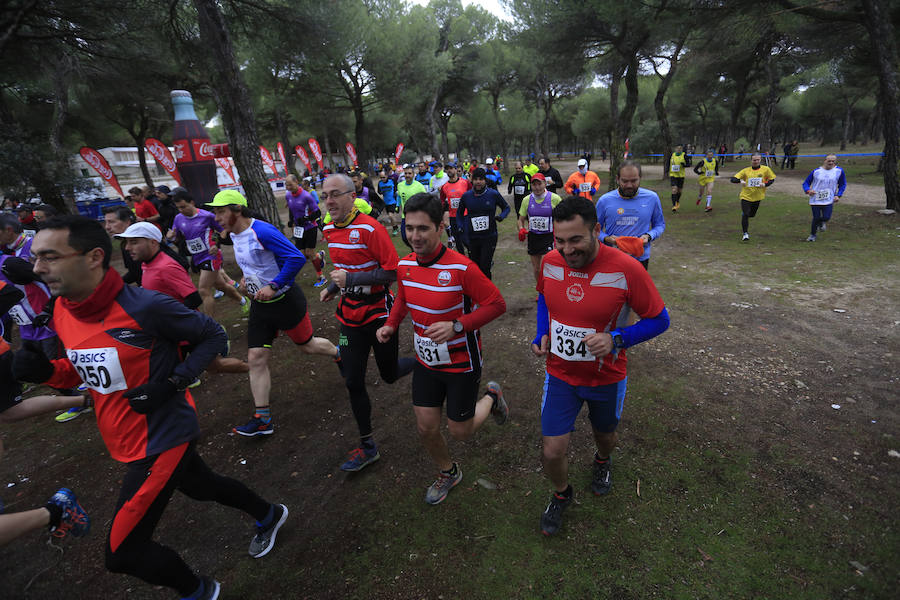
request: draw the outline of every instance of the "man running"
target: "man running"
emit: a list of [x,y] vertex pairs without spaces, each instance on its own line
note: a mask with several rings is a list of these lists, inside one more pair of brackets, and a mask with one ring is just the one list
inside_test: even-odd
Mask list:
[[341,369],[339,349],[326,339],[314,336],[307,309],[306,299],[299,287],[294,284],[294,279],[304,263],[304,256],[273,225],[253,218],[243,195],[235,190],[224,190],[217,193],[209,206],[213,207],[217,223],[229,234],[234,244],[235,259],[244,274],[239,287],[251,300],[248,325],[248,360],[250,367],[250,383],[255,409],[253,417],[245,424],[234,428],[235,433],[248,437],[273,434],[274,430],[270,410],[271,378],[268,365],[270,359],[272,344],[280,332],[284,332],[303,353],[331,356]]
[[[470,257],[490,280],[494,253],[498,238],[497,223],[507,217],[511,210],[507,202],[497,190],[488,187],[484,169],[477,168],[472,176],[473,189],[462,195],[457,212],[457,223],[463,243],[468,249]],[[497,208],[501,208],[501,213],[496,215]]]
[[539,167],[533,163],[531,156],[529,156],[524,159],[523,172],[528,173],[529,177],[533,177],[539,170]]
[[[621,416],[627,386],[625,349],[659,335],[668,327],[669,319],[665,306],[646,270],[626,254],[598,243],[599,228],[594,206],[588,199],[565,198],[553,211],[554,233],[558,251],[545,255],[537,287],[538,293],[537,334],[530,347],[535,355],[547,358],[547,370],[541,407],[541,421],[543,440],[542,464],[554,488],[549,504],[541,516],[541,530],[544,535],[553,535],[561,528],[563,511],[573,502],[573,490],[568,481],[568,446],[580,408],[586,401],[596,447],[591,488],[595,495],[605,495],[611,488],[610,456],[616,444],[616,429]],[[642,318],[636,324],[623,328],[630,307]]]
[[448,180],[440,190],[440,199],[444,213],[444,224],[448,239],[449,247],[463,254],[467,253],[462,241],[457,222],[457,213],[460,200],[464,194],[472,188],[471,181],[459,177],[459,170],[456,162],[452,162],[447,165]]
[[671,190],[672,213],[676,213],[680,207],[680,199],[685,179],[686,157],[683,151],[683,145],[677,144],[673,153],[670,158],[670,167],[669,171]]
[[514,201],[514,210],[517,215],[519,214],[523,199],[530,193],[530,183],[532,176],[526,173],[522,164],[519,160],[514,163],[514,172],[509,178],[507,194],[512,194]]
[[[200,430],[193,400],[186,387],[216,355],[226,350],[226,333],[214,320],[158,293],[127,286],[110,266],[111,241],[98,222],[78,215],[50,219],[37,234],[32,248],[35,269],[57,297],[51,322],[65,345],[68,357],[50,362],[36,352],[17,351],[13,364],[17,379],[66,386],[86,383],[93,396],[99,430],[112,458],[127,465],[106,545],[106,566],[111,572],[131,574],[152,585],[172,587],[184,598],[216,598],[220,585],[210,577],[198,577],[175,551],[152,540],[153,532],[176,488],[195,500],[213,501],[245,511],[257,520],[257,532],[250,545],[250,554],[257,559],[273,550],[276,535],[288,515],[287,507],[266,502],[241,482],[212,472],[195,449]],[[184,339],[196,345],[193,353],[180,363],[176,346]]]
[[418,163],[418,171],[415,176],[415,180],[421,184],[426,191],[428,190],[430,185],[430,181],[433,176],[429,170],[427,164],[423,161]]
[[439,161],[433,161],[432,163],[434,171],[431,179],[430,179],[427,191],[436,197],[439,197],[441,188],[449,179],[449,175],[445,172],[443,164]]
[[353,184],[349,177],[335,173],[325,180],[322,196],[333,221],[322,230],[335,268],[330,274],[330,283],[319,295],[323,302],[340,295],[335,315],[341,324],[340,351],[351,407],[360,435],[360,444],[340,467],[345,471],[358,471],[379,459],[380,455],[374,439],[371,418],[371,401],[366,388],[365,378],[369,354],[373,350],[381,378],[389,384],[412,371],[414,360],[410,358],[398,359],[398,336],[394,335],[383,344],[376,339],[376,332],[384,323],[394,301],[389,287],[396,279],[398,255],[385,228],[374,219],[359,212],[354,205]]
[[577,170],[569,176],[564,186],[567,193],[571,195],[580,196],[592,201],[600,188],[601,182],[597,174],[589,170],[587,164],[587,160],[583,158],[578,160],[577,166]]
[[449,434],[456,440],[468,440],[492,413],[497,424],[506,423],[509,413],[500,385],[489,381],[485,394],[478,396],[482,364],[481,342],[479,329],[505,312],[506,304],[496,286],[466,257],[443,246],[441,239],[443,231],[442,210],[438,200],[427,194],[418,194],[408,201],[406,209],[407,234],[414,252],[400,260],[398,271],[398,292],[395,304],[385,325],[378,330],[377,339],[385,344],[395,335],[400,324],[409,311],[413,323],[415,346],[418,360],[413,373],[412,391],[414,411],[421,441],[439,470],[438,478],[427,490],[425,501],[432,505],[441,503],[462,478],[461,468],[452,459],[440,428],[442,407],[446,399]]
[[[491,189],[498,190],[499,185],[502,183],[502,176],[492,158],[487,158],[485,162],[485,177],[487,186]],[[474,172],[473,177],[474,179]]]
[[214,289],[218,290],[239,303],[245,315],[250,311],[246,298],[242,297],[233,285],[233,280],[229,283],[223,270],[223,257],[213,234],[222,231],[222,227],[216,223],[215,217],[211,212],[197,208],[190,193],[184,187],[176,187],[171,193],[179,214],[175,216],[169,238],[183,240],[187,249],[191,256],[191,269],[199,275],[198,290],[203,301],[202,309],[205,314],[212,315],[214,304]]
[[519,235],[520,242],[527,236],[527,252],[532,264],[535,281],[539,279],[540,267],[543,256],[553,250],[552,210],[561,200],[560,196],[546,190],[544,175],[538,172],[530,181],[532,190],[526,201],[522,203],[518,213]]
[[847,184],[845,174],[842,168],[836,166],[837,156],[829,153],[825,158],[822,166],[815,169],[807,176],[802,185],[804,192],[808,195],[812,213],[811,232],[806,241],[815,243],[818,231],[826,231],[826,223],[830,220],[834,204],[838,202],[844,193]]
[[641,165],[634,160],[627,160],[620,163],[617,176],[617,189],[606,193],[596,203],[596,216],[601,233],[600,239],[606,245],[617,247],[616,238],[620,236],[639,237],[644,245],[644,253],[637,258],[646,269],[649,263],[651,242],[661,236],[666,227],[659,197],[654,191],[640,187]]
[[749,224],[749,219],[755,217],[761,201],[765,198],[766,188],[774,183],[776,176],[770,167],[761,164],[762,158],[760,152],[754,152],[751,156],[751,166],[743,169],[734,175],[729,181],[743,185],[740,195],[742,215],[741,221],[742,231],[742,241],[748,241],[750,237],[748,232]]
[[559,188],[563,186],[563,181],[560,173],[556,168],[552,167],[550,159],[544,156],[539,159],[539,172],[545,176],[546,185],[546,189],[555,194]]
[[385,210],[384,217],[389,227],[391,227],[393,236],[398,235],[399,214],[398,209],[396,191],[396,184],[387,168],[379,172],[378,192],[383,198],[385,205]]
[[699,205],[704,195],[706,196],[706,205],[705,212],[712,212],[711,204],[713,187],[715,179],[719,174],[719,165],[718,161],[715,157],[714,148],[708,148],[705,156],[693,169],[695,173],[699,175],[698,183],[699,185],[698,196],[696,204]]
[[408,165],[403,168],[404,180],[397,183],[397,195],[399,202],[399,207],[401,218],[400,230],[402,239],[405,245],[410,246],[406,235],[405,224],[405,211],[404,209],[406,201],[414,195],[420,193],[427,193],[427,189],[423,184],[416,180],[412,166]]
[[304,256],[307,262],[311,262],[316,272],[317,277],[313,287],[320,287],[326,283],[323,273],[323,268],[325,264],[325,251],[315,251],[318,233],[318,223],[321,213],[318,202],[309,191],[301,188],[298,178],[294,175],[289,175],[285,181],[286,194],[285,198],[289,214],[288,225],[291,230],[294,243]]

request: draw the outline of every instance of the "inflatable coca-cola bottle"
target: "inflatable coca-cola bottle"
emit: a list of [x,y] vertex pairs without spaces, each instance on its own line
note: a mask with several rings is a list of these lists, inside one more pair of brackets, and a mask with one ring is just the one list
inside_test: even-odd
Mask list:
[[177,166],[183,180],[183,184],[191,194],[198,206],[212,201],[218,189],[215,163],[209,136],[195,114],[193,100],[190,92],[183,90],[174,90],[170,93],[174,111],[174,147]]

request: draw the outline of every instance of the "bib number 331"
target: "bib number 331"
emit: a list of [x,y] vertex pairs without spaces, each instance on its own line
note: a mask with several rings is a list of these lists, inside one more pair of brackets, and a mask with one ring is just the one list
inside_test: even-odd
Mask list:
[[551,341],[551,352],[566,361],[584,362],[596,360],[594,356],[588,350],[585,341],[586,337],[595,333],[596,329],[577,327],[563,324],[553,319],[550,327]]
[[68,357],[84,383],[90,388],[102,394],[106,394],[127,389],[127,384],[121,366],[116,348],[111,347],[107,348],[77,349],[67,351]]

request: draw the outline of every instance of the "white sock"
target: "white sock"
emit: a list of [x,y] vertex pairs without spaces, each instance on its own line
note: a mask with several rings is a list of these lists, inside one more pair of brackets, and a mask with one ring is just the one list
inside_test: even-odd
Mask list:
[[711,201],[712,197],[711,195],[707,195],[706,198],[706,206],[709,207],[711,206]]

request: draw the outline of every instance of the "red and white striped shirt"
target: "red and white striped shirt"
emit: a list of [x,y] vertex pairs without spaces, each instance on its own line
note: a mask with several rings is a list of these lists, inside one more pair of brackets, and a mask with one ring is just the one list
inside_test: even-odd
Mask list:
[[460,199],[465,192],[472,188],[471,182],[465,179],[460,178],[455,182],[446,182],[440,189],[440,198],[442,205],[444,211],[448,211],[451,218],[455,218]]
[[[505,301],[497,288],[470,259],[441,245],[432,257],[420,262],[413,252],[399,261],[397,272],[398,291],[395,303],[386,324],[396,330],[409,311],[414,329],[415,348],[419,362],[432,369],[444,372],[470,372],[482,367],[480,328],[506,311]],[[437,344],[423,334],[433,323],[458,320],[465,330],[444,344]]]
[[[372,271],[379,268],[388,271],[396,271],[398,262],[398,255],[384,226],[367,215],[358,212],[345,224],[330,223],[323,228],[323,235],[328,243],[330,258],[336,268],[345,270],[350,274]],[[385,318],[390,311],[392,296],[388,287],[381,285],[365,285],[345,288],[341,290],[341,297],[336,310],[336,317],[342,323],[349,326],[361,326],[378,319]]]

